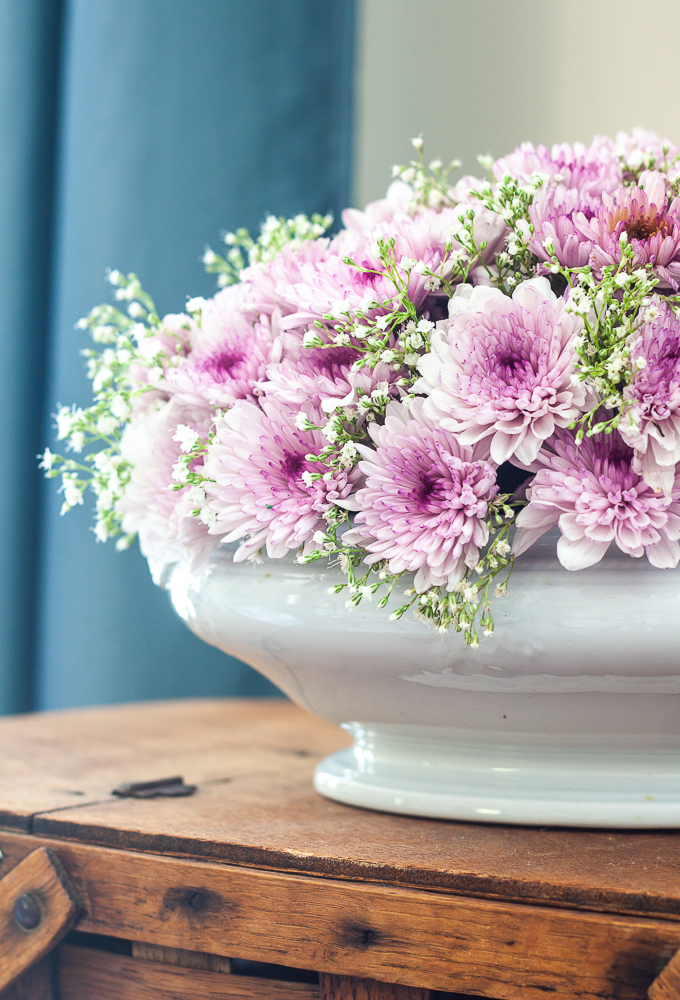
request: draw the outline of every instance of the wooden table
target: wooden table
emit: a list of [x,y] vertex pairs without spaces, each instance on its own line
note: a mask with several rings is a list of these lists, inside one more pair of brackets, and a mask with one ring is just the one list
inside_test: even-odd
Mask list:
[[[51,713],[0,719],[0,910],[0,971],[8,983],[27,947],[39,958],[38,934],[54,943],[69,924],[74,927],[58,946],[0,994],[1,1000],[195,1000],[237,998],[347,998],[417,1000],[464,993],[513,1000],[643,998],[659,973],[652,994],[656,1000],[680,996],[677,960],[666,965],[680,948],[680,833],[541,829],[423,820],[351,808],[318,797],[310,785],[315,762],[347,742],[345,734],[284,701],[198,700]],[[174,775],[198,787],[194,795],[176,798],[119,798],[111,791],[123,783],[152,781]],[[42,923],[37,931],[19,928],[11,910],[20,887],[42,901]],[[61,930],[56,929],[55,902],[61,900]]]

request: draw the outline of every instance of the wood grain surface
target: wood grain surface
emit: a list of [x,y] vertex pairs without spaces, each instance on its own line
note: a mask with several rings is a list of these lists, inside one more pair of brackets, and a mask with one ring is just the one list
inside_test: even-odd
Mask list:
[[[0,879],[0,990],[10,985],[35,963],[45,956],[69,930],[75,921],[78,911],[77,898],[70,881],[52,852],[44,847],[38,847]],[[15,916],[15,903],[23,896],[28,896],[36,909],[36,925],[27,929],[23,928]]]
[[[680,946],[680,922],[602,914],[469,898],[448,893],[258,870],[215,863],[118,851],[78,843],[52,842],[87,908],[77,927],[82,931],[177,948],[185,948],[238,958],[431,989],[449,990],[508,1000],[544,1000],[546,992],[570,1000],[644,1000],[648,987]],[[39,845],[37,838],[8,832],[0,840],[10,865],[27,847]]]
[[188,783],[218,781],[227,777],[261,771],[278,772],[308,756],[318,759],[348,742],[342,731],[296,708],[283,699],[200,699],[192,700],[103,707],[5,717],[0,722],[0,827],[29,831],[35,814],[101,801],[112,801],[111,789],[124,782],[148,781],[180,773]]
[[650,986],[648,990],[648,994],[649,1000],[679,1000],[680,996],[680,949],[671,959]]
[[[284,701],[240,700],[198,700],[49,713],[0,719],[0,826],[135,851],[172,854],[330,877],[373,881],[488,897],[680,919],[680,834],[674,831],[641,832],[525,828],[430,820],[377,813],[344,806],[316,795],[310,783],[317,760],[348,742],[344,733]],[[196,795],[185,799],[120,800],[108,793],[123,781],[151,780],[177,773],[200,788]]]
[[0,1000],[59,1000],[55,987],[56,977],[56,970],[53,970],[53,963],[57,956],[53,953],[34,964],[11,985],[0,992]]
[[185,968],[230,974],[231,970],[230,959],[204,952],[199,952],[182,948],[169,948],[143,942],[132,942],[132,957],[150,961],[181,966]]
[[201,971],[171,964],[166,965],[69,945],[60,947],[59,962],[60,1000],[317,1000],[319,994],[318,987],[308,984],[221,974],[217,972]]
[[425,989],[382,983],[374,980],[360,979],[353,977],[338,976],[330,974],[322,974],[320,978],[320,1000],[430,1000],[430,991]]

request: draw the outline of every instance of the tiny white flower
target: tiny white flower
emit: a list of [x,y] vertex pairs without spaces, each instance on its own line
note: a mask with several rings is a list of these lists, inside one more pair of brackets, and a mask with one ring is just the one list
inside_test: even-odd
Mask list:
[[303,339],[303,344],[305,348],[310,348],[323,346],[323,342],[316,332],[312,330],[309,330],[305,332]]
[[188,493],[189,501],[197,507],[201,507],[205,505],[207,501],[205,490],[201,486],[193,485]]
[[74,431],[69,438],[68,450],[71,450],[77,453],[81,452],[84,446],[85,438],[83,431]]
[[95,527],[94,531],[97,542],[106,542],[109,536],[107,529],[103,521],[98,520]]
[[186,311],[189,313],[196,313],[200,312],[206,304],[205,298],[201,296],[189,298],[186,304]]
[[218,521],[215,513],[211,508],[206,506],[202,508],[198,519],[206,526],[210,528],[214,527]]
[[312,540],[318,544],[324,544],[326,541],[326,536],[324,532],[318,529],[312,536]]
[[172,440],[179,443],[181,451],[185,453],[189,453],[193,451],[200,438],[199,434],[192,428],[183,424],[178,424]]
[[113,270],[109,272],[107,277],[109,282],[113,285],[118,285],[123,277],[120,271],[116,270]]
[[352,442],[346,442],[340,452],[340,461],[343,466],[351,466],[358,457],[359,454],[355,446]]
[[302,473],[301,478],[303,482],[307,487],[311,487],[315,481],[311,473],[307,470]]
[[57,427],[57,440],[63,440],[69,436],[74,415],[71,409],[61,406],[55,416]]
[[307,416],[301,410],[295,415],[294,422],[296,427],[301,430],[308,430],[310,427],[310,422]]
[[422,135],[411,139],[411,143],[414,149],[419,152],[423,149],[424,145],[424,141]]
[[77,505],[81,505],[84,503],[82,494],[79,488],[74,485],[67,485],[63,492],[64,498],[64,502],[70,509]]
[[126,421],[130,415],[131,410],[129,405],[122,395],[116,395],[111,401],[110,407],[112,414],[120,420]]
[[51,469],[56,459],[56,455],[49,450],[47,447],[41,457],[41,460],[38,467],[47,471]]
[[508,589],[507,584],[503,583],[495,586],[494,592],[494,596],[497,598],[502,598],[506,597],[508,593]]
[[185,462],[180,459],[173,465],[172,473],[172,477],[176,482],[185,483],[187,482],[188,474],[188,470]]
[[107,414],[103,414],[98,418],[96,427],[99,434],[107,437],[114,433],[118,427],[118,420],[113,416]]

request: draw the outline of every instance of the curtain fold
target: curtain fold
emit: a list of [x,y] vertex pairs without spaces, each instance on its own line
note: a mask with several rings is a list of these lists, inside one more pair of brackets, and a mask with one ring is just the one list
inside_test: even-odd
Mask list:
[[60,0],[0,0],[0,294],[0,338],[3,362],[0,368],[0,464],[3,479],[0,502],[0,712],[27,710],[33,702],[36,623],[36,594],[40,528],[40,479],[35,455],[42,449],[45,366],[50,286],[57,100],[62,12]]
[[[200,260],[206,244],[219,245],[219,232],[245,225],[256,231],[265,215],[339,211],[349,199],[351,161],[354,0],[250,0],[248,5],[232,0],[68,0],[62,11],[58,3],[6,0],[1,17],[14,20],[22,64],[16,72],[3,65],[2,99],[11,118],[12,78],[23,68],[30,115],[23,123],[24,147],[2,168],[12,175],[22,154],[31,167],[22,192],[27,207],[16,214],[17,250],[3,249],[20,269],[11,280],[5,268],[1,277],[16,288],[16,309],[5,330],[14,372],[3,371],[2,405],[16,426],[5,460],[24,470],[0,527],[4,577],[0,672],[4,711],[162,697],[270,693],[275,690],[254,671],[197,640],[171,610],[166,595],[155,589],[137,548],[121,554],[93,540],[91,510],[80,508],[61,519],[54,481],[46,481],[39,492],[33,464],[42,412],[44,444],[54,445],[50,418],[57,403],[86,405],[90,390],[78,352],[88,344],[75,321],[112,293],[104,279],[107,266],[137,273],[162,312],[181,311],[188,295],[211,295],[215,278],[204,274]],[[31,204],[30,184],[39,188],[45,205]],[[41,113],[51,124],[37,141]],[[54,98],[61,51],[59,110]],[[16,510],[23,505],[22,532],[16,532]],[[55,138],[59,149],[55,188],[53,154]],[[49,48],[49,59],[37,59],[39,45]],[[53,236],[50,191],[56,190]],[[27,324],[31,300],[36,310],[33,326]],[[16,10],[35,12],[22,22]]]

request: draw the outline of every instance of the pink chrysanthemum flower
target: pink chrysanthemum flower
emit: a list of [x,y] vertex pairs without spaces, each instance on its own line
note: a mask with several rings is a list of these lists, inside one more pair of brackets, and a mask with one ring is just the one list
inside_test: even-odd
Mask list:
[[680,477],[676,476],[671,497],[656,493],[633,469],[633,452],[616,433],[585,438],[579,447],[570,431],[558,431],[542,450],[537,463],[540,467],[527,493],[529,504],[518,516],[513,551],[518,556],[547,530],[558,524],[562,535],[557,544],[557,556],[567,570],[582,570],[600,561],[612,542],[630,556],[640,557],[645,553],[653,567],[674,568],[680,559]]
[[385,198],[371,202],[362,210],[347,207],[342,213],[342,219],[345,230],[355,233],[365,233],[369,231],[378,223],[391,221],[394,215],[407,213],[414,198],[413,188],[402,180],[395,180],[390,184]]
[[[281,330],[306,329],[327,314],[339,318],[348,313],[353,316],[358,309],[371,316],[383,311],[382,304],[395,296],[395,287],[391,280],[383,276],[385,266],[379,255],[377,241],[394,239],[394,257],[403,274],[408,273],[408,295],[415,308],[420,309],[433,287],[432,278],[421,273],[427,269],[450,280],[454,262],[445,245],[450,242],[454,253],[462,250],[457,238],[469,209],[474,210],[473,231],[477,245],[487,243],[481,257],[489,263],[502,245],[508,228],[502,219],[481,206],[469,204],[440,210],[424,209],[413,216],[398,212],[387,222],[377,222],[368,232],[358,228],[341,232],[332,242],[324,259],[300,265],[300,274],[296,281],[280,282],[276,289],[287,313],[280,322]],[[358,267],[345,264],[344,257],[350,257]]]
[[633,266],[637,267],[652,263],[661,281],[677,290],[680,279],[680,198],[675,197],[669,206],[665,178],[660,172],[644,171],[640,177],[639,186],[619,188],[613,195],[602,193],[602,206],[596,216],[588,217],[584,212],[574,212],[573,219],[575,228],[591,246],[591,262],[597,274],[606,266],[618,264],[622,256],[620,237],[625,233],[634,252]]
[[157,570],[172,562],[187,561],[195,571],[203,565],[215,547],[216,540],[209,536],[207,527],[191,513],[197,507],[190,497],[191,489],[188,485],[179,490],[173,490],[174,468],[182,452],[177,427],[182,427],[202,438],[207,438],[213,415],[207,407],[187,407],[180,405],[176,399],[164,402],[157,399],[151,404],[142,396],[145,406],[136,411],[124,432],[121,442],[121,454],[132,465],[131,478],[117,507],[123,514],[122,529],[126,534],[138,532],[141,551]]
[[279,291],[304,281],[303,270],[318,265],[327,257],[330,240],[326,237],[305,241],[298,247],[286,246],[269,261],[251,265],[242,272],[240,285],[243,308],[257,317],[264,313],[274,318],[296,310],[295,302],[292,306],[287,305]]
[[573,220],[576,213],[587,218],[593,217],[596,201],[588,196],[583,197],[576,189],[559,184],[545,186],[538,190],[529,209],[529,218],[534,228],[534,232],[529,243],[529,248],[539,260],[549,261],[553,254],[564,267],[584,267],[589,263],[592,246],[592,241],[584,239],[583,235],[576,227]]
[[661,139],[656,132],[637,127],[632,129],[631,133],[620,132],[616,134],[614,150],[622,161],[627,171],[636,172],[642,167],[652,170],[659,170],[671,167],[680,154],[680,148],[668,139]]
[[586,406],[586,392],[581,382],[572,379],[576,357],[571,343],[581,327],[581,319],[565,311],[565,303],[554,295],[546,278],[538,277],[520,284],[510,298],[494,288],[462,286],[450,301],[450,320],[439,324],[439,332],[433,336],[431,353],[421,358],[418,366],[422,376],[414,388],[428,396],[423,412],[446,429],[458,435],[462,444],[471,444],[490,437],[490,455],[498,465],[515,456],[519,464],[529,465],[534,461],[543,441],[558,427],[566,427]]
[[223,408],[233,404],[237,399],[252,398],[254,385],[264,374],[267,365],[277,358],[276,329],[266,314],[256,319],[243,309],[242,285],[234,285],[223,290],[202,305],[200,325],[193,324],[189,334],[190,346],[188,353],[166,369],[165,377],[168,385],[183,403],[198,405],[205,403],[217,408]]
[[298,405],[308,402],[327,411],[338,406],[358,406],[362,397],[370,396],[373,391],[379,388],[396,395],[399,390],[389,388],[399,377],[399,372],[380,361],[373,369],[367,365],[356,371],[352,366],[360,355],[354,347],[330,346],[326,348],[308,348],[298,345],[289,350],[281,363],[268,367],[265,379],[257,384],[258,392]]
[[[318,453],[327,442],[320,432],[301,430],[295,425],[296,412],[276,401],[264,399],[259,407],[249,402],[239,401],[216,422],[216,437],[209,449],[205,464],[206,475],[215,482],[205,484],[215,521],[210,530],[225,543],[245,538],[233,558],[237,562],[255,554],[264,546],[269,557],[279,558],[302,545],[306,551],[315,548],[314,533],[327,527],[323,514],[338,502],[347,501],[360,475],[356,467],[334,473],[327,479],[312,480],[310,476],[324,470],[320,465],[307,461],[307,453]],[[305,411],[313,423],[319,423],[319,414],[306,406]]]
[[581,143],[553,145],[549,151],[543,144],[536,147],[530,142],[523,143],[512,153],[496,161],[492,166],[494,177],[499,181],[505,173],[527,183],[533,174],[547,174],[549,184],[561,184],[565,187],[578,191],[581,197],[599,198],[603,192],[615,190],[622,183],[622,172],[619,160],[611,140],[605,137],[595,137],[589,148]]
[[370,433],[376,448],[358,446],[364,460],[359,464],[367,483],[356,496],[359,508],[353,528],[343,536],[343,541],[366,548],[369,554],[364,560],[368,565],[387,559],[391,573],[415,572],[415,589],[422,593],[432,586],[441,586],[451,590],[479,560],[479,551],[487,543],[489,534],[485,520],[490,502],[497,493],[495,469],[484,458],[487,452],[483,444],[471,449],[423,415],[422,400],[415,399],[408,408],[398,403],[389,404],[384,426],[371,425]]
[[635,340],[629,345],[629,356],[633,375],[624,392],[626,407],[619,425],[621,435],[628,445],[635,449],[635,466],[650,486],[667,494],[671,492],[675,478],[675,464],[680,461],[680,321],[670,306],[657,296],[645,311],[642,325]]

